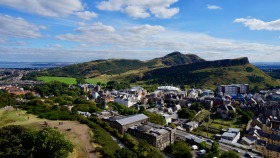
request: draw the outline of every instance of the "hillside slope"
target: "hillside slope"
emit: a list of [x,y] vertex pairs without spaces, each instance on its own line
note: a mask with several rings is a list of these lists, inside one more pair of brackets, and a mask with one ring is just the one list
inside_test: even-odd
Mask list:
[[103,74],[111,75],[118,74],[126,72],[130,70],[134,70],[146,68],[151,69],[162,67],[194,63],[198,62],[205,61],[205,60],[193,54],[182,54],[179,52],[173,52],[163,57],[150,60],[146,61],[135,60],[123,59],[117,59],[99,60],[88,62],[57,68],[50,69],[44,72],[46,74],[51,76],[70,77],[84,76],[87,78],[95,77],[99,76]]
[[207,61],[185,65],[181,65],[165,68],[161,68],[146,72],[141,79],[137,80],[140,81],[150,83],[164,84],[183,85],[189,85],[193,87],[210,88],[215,89],[216,86],[221,84],[244,83],[249,83],[251,88],[261,88],[279,85],[279,82],[257,68],[253,65],[249,63],[248,58],[240,58],[238,59],[231,59],[212,61]]

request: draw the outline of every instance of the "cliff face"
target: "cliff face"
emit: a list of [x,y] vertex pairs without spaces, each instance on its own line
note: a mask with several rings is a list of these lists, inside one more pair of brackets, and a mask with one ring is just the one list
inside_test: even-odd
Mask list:
[[179,65],[166,68],[161,68],[150,71],[145,74],[151,74],[151,73],[158,76],[159,75],[167,75],[170,73],[179,73],[189,71],[193,71],[207,68],[214,67],[226,67],[233,66],[244,65],[249,64],[249,61],[247,57],[243,57],[245,58],[232,59],[228,59],[212,61],[203,61],[196,63],[187,64],[183,65]]

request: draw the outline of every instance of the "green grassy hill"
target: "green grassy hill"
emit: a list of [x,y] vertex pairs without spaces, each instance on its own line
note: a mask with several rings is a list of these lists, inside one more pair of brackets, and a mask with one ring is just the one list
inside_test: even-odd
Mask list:
[[163,57],[150,60],[146,61],[135,60],[123,59],[118,59],[98,60],[77,64],[70,65],[68,66],[49,69],[45,71],[40,72],[36,72],[36,74],[30,74],[24,78],[29,79],[36,78],[40,76],[46,76],[67,77],[76,77],[83,76],[86,78],[90,78],[97,77],[103,75],[114,75],[124,73],[131,70],[148,69],[152,69],[162,67],[172,66],[176,65],[187,64],[204,61],[206,61],[195,55],[191,54],[182,54],[179,52],[173,52]]
[[276,86],[280,85],[278,81],[257,68],[254,65],[250,64],[247,58],[238,58],[240,59],[209,61],[202,62],[185,65],[173,66],[172,67],[156,69],[151,71],[147,71],[139,81],[149,83],[181,85],[189,85],[192,87],[208,88],[215,89],[217,85],[225,84],[240,83],[246,83],[250,84],[251,89],[256,88],[262,88],[267,87]]
[[[187,85],[191,87],[210,88],[215,89],[217,85],[223,84],[242,83],[248,83],[252,89],[276,86],[280,85],[279,81],[273,78],[249,63],[248,58],[229,59],[212,61],[206,61],[195,55],[191,54],[187,54],[185,55],[178,52],[174,52],[162,57],[146,61],[122,59],[99,60],[57,68],[51,69],[35,74],[29,74],[32,78],[37,78],[41,76],[54,77],[58,76],[69,77],[84,77],[88,83],[95,83],[100,82],[105,83],[112,80],[121,81],[125,81],[139,85],[158,84]],[[48,78],[52,79],[56,80],[56,78]]]

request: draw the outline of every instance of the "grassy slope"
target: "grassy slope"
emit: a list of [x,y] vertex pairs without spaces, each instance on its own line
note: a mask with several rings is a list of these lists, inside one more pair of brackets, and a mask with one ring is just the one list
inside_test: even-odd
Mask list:
[[[248,83],[250,84],[250,88],[254,88],[252,87],[257,86],[260,88],[264,88],[267,84],[272,86],[276,86],[280,84],[278,80],[273,79],[273,78],[257,68],[254,65],[250,64],[245,64],[247,65],[239,66],[226,67],[216,68],[210,68],[194,71],[197,72],[209,72],[212,74],[206,79],[205,79],[201,82],[201,86],[204,87],[208,87],[214,89],[216,88],[216,85],[224,84],[239,83]],[[264,78],[264,82],[252,83],[247,77],[247,76],[251,76],[253,75],[260,76]],[[212,72],[218,71],[220,70],[224,70],[223,71],[222,75],[218,75]],[[253,72],[247,72],[245,67],[249,67],[253,68]]]
[[42,77],[38,77],[37,80],[40,80],[45,82],[58,81],[68,84],[76,84],[77,82],[76,83],[76,78],[66,77],[59,77],[45,76],[40,76]]
[[[38,129],[42,128],[41,125],[44,121],[47,121],[50,125],[51,126],[57,126],[59,121],[52,121],[44,119],[41,119],[36,116],[31,114],[27,114],[26,111],[22,110],[7,110],[9,111],[4,110],[0,110],[0,127],[10,125],[21,125],[27,127],[27,128]],[[89,141],[91,141],[87,139],[88,143],[86,143],[81,139],[87,135],[90,137],[89,134],[91,134],[86,132],[90,129],[85,125],[81,125],[80,123],[73,121],[64,121],[65,127],[65,128],[70,128],[68,127],[80,129],[78,130],[80,131],[74,130],[70,131],[66,131],[62,126],[58,128],[59,131],[66,136],[67,140],[68,139],[75,145],[74,150],[68,157],[69,158],[74,158],[87,157],[87,153],[86,149],[89,149],[93,147],[89,147]],[[84,133],[80,136],[79,133]]]

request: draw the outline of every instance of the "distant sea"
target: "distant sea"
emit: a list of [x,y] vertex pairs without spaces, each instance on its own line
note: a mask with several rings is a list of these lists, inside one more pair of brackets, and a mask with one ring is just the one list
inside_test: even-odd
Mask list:
[[14,68],[21,69],[25,68],[36,69],[51,68],[56,67],[60,67],[70,65],[75,63],[71,62],[0,62],[0,68]]

